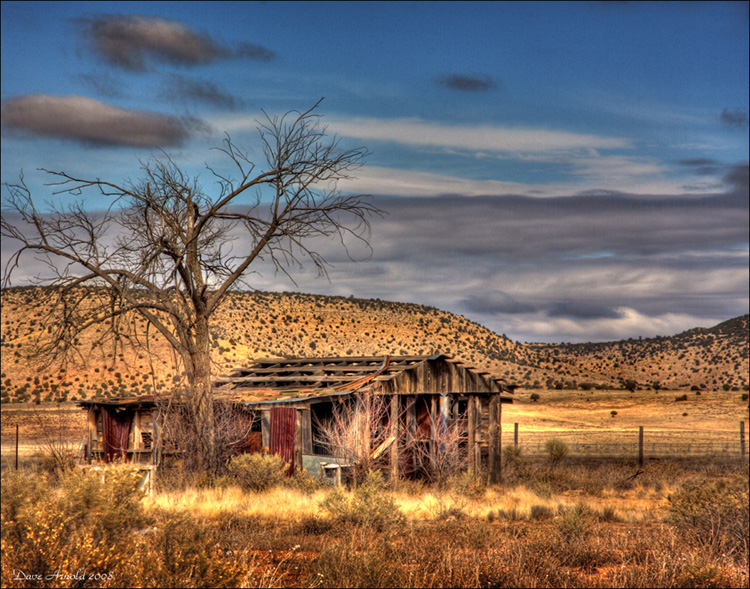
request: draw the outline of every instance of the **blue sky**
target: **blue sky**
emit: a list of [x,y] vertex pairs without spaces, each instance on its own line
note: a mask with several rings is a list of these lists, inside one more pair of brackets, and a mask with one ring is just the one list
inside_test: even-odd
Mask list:
[[[52,2],[2,2],[2,181],[13,182],[21,171],[41,200],[50,196],[38,167],[119,180],[137,176],[139,162],[162,148],[188,171],[205,174],[204,164],[219,165],[210,147],[219,145],[226,132],[253,155],[258,143],[254,122],[263,115],[308,108],[324,97],[318,113],[344,147],[365,146],[372,152],[356,177],[339,188],[371,194],[388,216],[373,221],[372,259],[354,263],[332,248],[330,282],[304,269],[294,275],[297,285],[265,268],[249,282],[261,290],[294,290],[427,304],[464,315],[519,341],[592,341],[670,334],[748,313],[748,4],[744,2]],[[13,244],[3,243],[4,258]]]

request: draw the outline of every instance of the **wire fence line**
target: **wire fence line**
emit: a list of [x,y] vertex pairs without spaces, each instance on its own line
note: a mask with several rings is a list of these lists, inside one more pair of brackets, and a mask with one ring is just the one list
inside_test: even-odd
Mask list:
[[650,431],[646,428],[629,430],[569,430],[527,431],[515,424],[503,428],[503,446],[515,445],[527,456],[548,456],[547,441],[554,439],[562,441],[567,447],[570,455],[584,457],[655,459],[689,457],[748,458],[747,441],[744,422],[741,422],[736,433],[724,432],[697,432],[693,430],[679,430],[675,429]]

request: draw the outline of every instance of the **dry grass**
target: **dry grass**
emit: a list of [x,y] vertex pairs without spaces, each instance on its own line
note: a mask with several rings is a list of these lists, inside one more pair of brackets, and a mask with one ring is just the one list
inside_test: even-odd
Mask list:
[[[521,390],[514,405],[503,407],[503,444],[512,444],[513,422],[520,423],[522,453],[506,457],[502,485],[478,486],[466,477],[456,477],[441,489],[408,482],[367,491],[320,489],[294,481],[260,492],[248,491],[221,477],[177,490],[163,490],[135,502],[124,487],[117,499],[93,480],[46,477],[35,471],[19,476],[7,470],[13,447],[6,434],[21,422],[24,443],[39,444],[37,416],[45,416],[50,424],[59,422],[56,411],[67,411],[72,420],[84,414],[66,403],[48,411],[29,412],[29,406],[3,406],[2,586],[50,586],[49,582],[14,580],[13,571],[38,572],[70,571],[113,572],[113,580],[102,583],[56,580],[55,586],[117,586],[382,587],[507,586],[530,587],[747,587],[750,581],[747,565],[748,464],[737,459],[649,460],[640,468],[632,455],[612,460],[584,458],[573,452],[554,467],[544,455],[544,440],[571,430],[585,436],[636,437],[638,424],[646,427],[646,437],[661,430],[676,446],[700,432],[730,432],[738,444],[738,421],[748,421],[747,405],[735,393],[703,392],[676,403],[674,391],[542,391],[536,404]],[[542,442],[542,454],[534,457],[524,444],[535,434]]]
[[647,458],[664,458],[684,455],[719,454],[740,455],[740,422],[744,420],[746,438],[750,424],[747,401],[743,401],[738,394],[721,391],[705,391],[700,394],[688,393],[686,401],[676,401],[675,391],[637,391],[633,392],[609,390],[586,391],[574,390],[538,390],[539,401],[531,401],[529,392],[517,391],[513,405],[503,406],[503,444],[512,443],[514,438],[514,423],[518,424],[520,445],[527,454],[545,454],[545,441],[557,437],[568,444],[573,455],[583,452],[575,449],[588,447],[586,457],[606,456],[609,452],[621,457],[637,458],[639,427],[643,427]]
[[318,514],[320,510],[319,505],[328,493],[324,490],[316,491],[311,494],[299,489],[280,487],[261,492],[247,492],[235,486],[213,488],[189,488],[181,491],[159,492],[144,500],[146,509],[178,514],[187,514],[211,519],[221,516],[255,517],[270,521],[293,521]]
[[[747,565],[748,475],[748,465],[735,461],[722,464],[688,461],[651,464],[636,483],[618,484],[631,470],[631,464],[567,462],[552,469],[546,461],[526,461],[507,472],[504,484],[483,488],[458,477],[442,490],[404,482],[390,489],[377,477],[369,477],[362,486],[348,490],[320,489],[306,490],[290,482],[262,492],[249,492],[221,481],[216,487],[164,492],[141,498],[123,477],[115,490],[101,485],[99,478],[71,472],[55,480],[8,472],[3,475],[3,586],[51,586],[14,580],[13,570],[35,573],[42,569],[73,571],[75,567],[114,574],[110,583],[58,582],[56,586],[118,586],[124,583],[142,586],[377,587],[511,586],[526,587],[746,587],[749,581]],[[616,484],[592,485],[599,480]]]

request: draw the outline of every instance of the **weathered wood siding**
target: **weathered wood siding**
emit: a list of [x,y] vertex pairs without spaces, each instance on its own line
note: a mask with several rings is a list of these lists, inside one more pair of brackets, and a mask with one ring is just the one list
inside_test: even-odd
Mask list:
[[410,395],[415,394],[479,393],[501,393],[501,386],[493,380],[482,375],[471,371],[460,365],[441,358],[436,360],[427,360],[388,379],[376,383],[374,387],[377,392],[388,394]]

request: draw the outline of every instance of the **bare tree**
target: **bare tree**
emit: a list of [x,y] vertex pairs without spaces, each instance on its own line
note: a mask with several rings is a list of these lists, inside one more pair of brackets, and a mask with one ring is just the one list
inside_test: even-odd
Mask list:
[[[280,117],[268,117],[258,127],[264,155],[260,169],[227,137],[220,149],[234,169],[234,177],[209,167],[214,183],[211,193],[184,172],[167,156],[141,164],[141,179],[118,184],[98,178],[80,178],[61,171],[50,171],[55,194],[77,196],[92,190],[106,207],[103,212],[91,212],[82,202],[56,207],[52,213],[41,212],[22,176],[16,184],[8,184],[1,226],[3,238],[21,243],[4,268],[4,286],[9,286],[13,274],[29,254],[46,262],[52,276],[40,281],[55,298],[57,318],[43,352],[50,358],[67,357],[75,350],[75,339],[85,330],[103,325],[115,346],[127,339],[138,344],[134,322],[139,318],[161,334],[176,353],[186,377],[196,436],[205,467],[213,464],[216,456],[211,388],[210,321],[231,288],[241,285],[255,263],[264,259],[286,275],[310,262],[322,276],[327,274],[327,260],[316,247],[320,238],[338,238],[346,249],[345,238],[352,237],[369,247],[369,217],[382,213],[365,194],[346,195],[337,190],[337,182],[348,177],[360,167],[367,152],[364,148],[342,150],[336,137],[329,137],[316,112],[318,104],[306,112],[291,111]],[[231,249],[234,241],[242,244],[242,253]],[[252,204],[242,204],[247,195]]]

